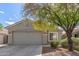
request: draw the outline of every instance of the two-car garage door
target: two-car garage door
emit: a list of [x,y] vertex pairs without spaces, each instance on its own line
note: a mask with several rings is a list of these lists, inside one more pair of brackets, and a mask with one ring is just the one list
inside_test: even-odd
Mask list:
[[39,45],[37,44],[42,44],[42,34],[39,32],[25,32],[21,31],[23,32],[13,32],[13,44],[34,44]]

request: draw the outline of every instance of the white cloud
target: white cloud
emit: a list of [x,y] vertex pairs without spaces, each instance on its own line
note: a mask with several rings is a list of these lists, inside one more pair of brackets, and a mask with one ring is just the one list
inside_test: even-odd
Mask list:
[[19,17],[15,16],[16,19],[19,19],[17,18]]
[[9,18],[9,20],[14,20],[11,18]]
[[4,22],[10,25],[16,23],[14,22],[6,21]]
[[0,11],[0,14],[4,14],[5,12],[4,11]]

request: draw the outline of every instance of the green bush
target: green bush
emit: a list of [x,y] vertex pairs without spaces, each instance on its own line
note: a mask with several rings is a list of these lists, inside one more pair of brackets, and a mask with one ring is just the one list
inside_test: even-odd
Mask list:
[[[74,49],[79,51],[79,38],[72,38],[73,42],[73,47]],[[61,47],[66,48],[68,48],[68,43],[67,39],[63,39],[62,41],[61,39]]]
[[74,47],[74,51],[75,50],[79,51],[79,47],[75,46],[77,47]]
[[54,40],[50,43],[51,47],[56,48],[58,47],[59,43],[59,41],[58,40]]
[[67,39],[65,39],[61,40],[61,44],[60,42],[61,46],[61,47],[66,48],[68,47],[68,44]]
[[[60,46],[64,48],[68,48],[68,43],[67,39],[64,39],[60,40],[54,40],[50,43],[51,47],[56,48]],[[79,51],[79,38],[72,38],[73,42],[73,49]]]
[[75,42],[73,45],[75,50],[79,51],[79,38],[75,38],[74,40],[73,38],[73,42]]
[[74,38],[73,41],[74,46],[79,46],[79,38]]

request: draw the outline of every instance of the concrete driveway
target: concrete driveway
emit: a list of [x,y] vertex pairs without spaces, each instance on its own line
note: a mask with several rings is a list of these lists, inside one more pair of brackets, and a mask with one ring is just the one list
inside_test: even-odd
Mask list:
[[15,46],[10,45],[12,46],[0,47],[0,56],[41,56],[42,50],[42,45],[27,45],[29,46],[23,45],[13,45]]

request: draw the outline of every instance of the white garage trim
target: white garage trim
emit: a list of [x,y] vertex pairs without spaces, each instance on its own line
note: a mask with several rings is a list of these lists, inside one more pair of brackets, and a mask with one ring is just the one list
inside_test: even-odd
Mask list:
[[[26,40],[26,44],[27,44],[27,41],[30,42],[29,44],[43,44],[43,33],[42,32],[38,32],[38,31],[14,31],[12,32],[12,44],[16,44],[15,42],[18,40],[19,41],[18,39],[20,38],[16,36],[16,38],[15,38],[15,35],[18,35],[18,32],[20,35],[24,34],[25,35],[27,34],[27,37],[29,38],[29,40],[28,39]],[[33,40],[36,40],[36,43],[33,43],[34,41],[30,41],[31,40],[31,37],[33,38]],[[32,32],[34,34],[34,37],[32,37]],[[28,37],[28,35],[31,35],[31,37]],[[17,34],[14,34],[17,33]],[[16,39],[17,38],[17,40]],[[17,44],[19,44],[17,43]],[[25,36],[24,36],[25,37]],[[25,39],[25,38],[24,38]],[[38,38],[38,39],[37,38]],[[37,39],[37,40],[36,39]],[[16,41],[15,40],[16,40]],[[21,42],[21,41],[20,41]],[[32,42],[32,43],[31,43]]]

